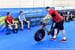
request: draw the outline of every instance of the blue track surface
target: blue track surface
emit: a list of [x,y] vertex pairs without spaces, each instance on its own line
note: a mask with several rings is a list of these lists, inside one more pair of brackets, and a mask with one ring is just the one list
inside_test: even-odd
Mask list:
[[[36,43],[38,42],[34,41],[33,36],[34,36],[34,32],[39,28],[39,26],[35,27],[32,27],[31,30],[28,30],[26,29],[23,31],[20,30],[18,33],[19,34],[13,34],[13,33],[9,35],[0,35],[0,50],[49,50],[53,48],[71,48],[71,49],[74,48],[75,48],[75,21],[71,21],[70,23],[66,23],[64,24],[66,32],[67,40],[67,42],[62,42],[64,43],[58,41],[62,38],[62,36],[61,31],[59,34],[56,40],[57,41],[52,41],[50,40],[51,36],[49,36],[46,34],[45,38],[40,42]],[[49,28],[49,26],[46,27]],[[0,34],[1,34],[1,33],[0,32]],[[68,50],[69,50],[70,49],[68,49]],[[75,49],[74,49],[74,50],[75,50]]]

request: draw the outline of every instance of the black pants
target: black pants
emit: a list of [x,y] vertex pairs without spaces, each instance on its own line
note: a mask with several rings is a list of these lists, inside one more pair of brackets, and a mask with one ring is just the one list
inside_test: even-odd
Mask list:
[[64,30],[64,21],[62,20],[61,22],[55,23],[54,29],[55,28],[56,28],[60,30]]

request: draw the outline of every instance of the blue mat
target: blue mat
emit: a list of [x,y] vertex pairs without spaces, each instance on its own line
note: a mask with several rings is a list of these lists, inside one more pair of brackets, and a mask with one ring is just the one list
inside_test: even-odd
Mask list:
[[[45,38],[40,42],[38,42],[34,41],[34,37],[33,39],[34,35],[34,34],[39,27],[40,29],[40,26],[32,27],[31,30],[29,30],[25,29],[24,31],[18,30],[20,31],[16,34],[11,33],[10,35],[0,35],[0,50],[46,50],[57,49],[61,49],[66,48],[67,50],[71,49],[75,50],[75,38],[74,40],[75,36],[75,21],[71,21],[70,23],[66,23],[64,24],[66,32],[67,40],[67,42],[59,42],[59,41],[62,37],[61,31],[59,34],[56,40],[57,41],[52,41],[50,40],[51,36],[48,36],[46,32],[46,34]],[[46,27],[49,28],[49,25]]]

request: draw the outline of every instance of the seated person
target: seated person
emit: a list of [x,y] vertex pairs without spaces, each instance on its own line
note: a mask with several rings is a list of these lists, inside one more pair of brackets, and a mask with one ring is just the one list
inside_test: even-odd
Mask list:
[[15,23],[13,17],[12,17],[10,12],[7,12],[7,17],[6,15],[5,21],[7,25],[10,29],[15,31],[16,33],[18,29],[17,23]]
[[25,21],[28,25],[27,24],[29,30],[30,28],[30,21],[26,20],[23,10],[22,12],[21,10],[18,17],[21,24],[22,31],[24,28],[24,23]]

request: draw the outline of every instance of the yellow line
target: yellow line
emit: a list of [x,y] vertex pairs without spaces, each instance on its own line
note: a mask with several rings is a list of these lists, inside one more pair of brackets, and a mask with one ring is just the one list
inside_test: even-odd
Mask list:
[[5,23],[3,20],[0,24],[1,25]]
[[0,21],[4,20],[6,16],[2,16],[4,17],[0,17]]
[[1,20],[0,25],[1,25],[5,23],[5,18],[6,16],[2,17],[0,17],[0,22]]

